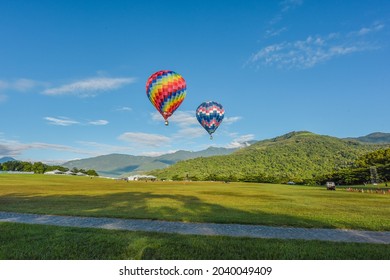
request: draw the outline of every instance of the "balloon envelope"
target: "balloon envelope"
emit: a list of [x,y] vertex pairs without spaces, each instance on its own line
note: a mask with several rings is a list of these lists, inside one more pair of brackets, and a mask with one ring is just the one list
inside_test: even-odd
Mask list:
[[153,105],[160,113],[166,121],[166,126],[168,123],[168,119],[181,104],[186,96],[186,82],[182,76],[172,71],[168,70],[161,70],[151,75],[148,79],[146,83],[146,93],[149,99]]
[[224,117],[224,112],[225,112],[221,104],[218,103],[214,101],[207,101],[209,102],[204,102],[198,106],[197,110],[196,111],[196,116],[198,121],[210,135],[210,138],[212,138],[212,133],[214,133],[221,123]]

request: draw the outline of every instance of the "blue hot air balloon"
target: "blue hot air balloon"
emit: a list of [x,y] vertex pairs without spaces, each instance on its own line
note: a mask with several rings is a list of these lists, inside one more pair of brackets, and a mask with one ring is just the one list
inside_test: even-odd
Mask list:
[[196,115],[197,119],[204,129],[209,133],[210,137],[211,140],[212,138],[212,134],[214,133],[221,123],[224,117],[224,110],[221,104],[218,103],[214,101],[207,101],[209,102],[204,102],[198,106],[197,110],[196,111]]

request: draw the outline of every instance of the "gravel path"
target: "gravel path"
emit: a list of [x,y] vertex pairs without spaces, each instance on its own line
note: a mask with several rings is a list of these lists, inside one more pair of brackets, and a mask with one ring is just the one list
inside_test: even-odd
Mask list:
[[9,212],[0,212],[0,222],[9,222],[33,224],[63,226],[89,228],[98,228],[114,230],[144,231],[151,232],[172,233],[202,235],[216,235],[241,237],[264,238],[293,239],[316,240],[344,242],[377,243],[386,244],[390,244],[390,232],[383,232],[352,230],[334,229],[317,229],[282,227],[275,227],[255,225],[225,224],[201,223],[170,222],[166,221],[127,219],[63,216],[49,215],[25,214]]

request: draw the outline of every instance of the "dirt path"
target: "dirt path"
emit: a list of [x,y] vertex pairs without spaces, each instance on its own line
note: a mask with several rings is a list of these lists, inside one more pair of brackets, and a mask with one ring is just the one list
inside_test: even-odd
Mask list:
[[0,212],[0,222],[8,222],[32,224],[49,225],[88,228],[97,228],[113,230],[146,231],[150,232],[173,233],[197,235],[216,235],[240,237],[265,238],[292,239],[319,240],[341,242],[349,242],[372,243],[390,244],[390,232],[363,231],[357,230],[327,229],[294,228],[290,227],[275,227],[255,225],[227,224],[199,223],[174,222],[150,220],[103,218],[45,215],[27,214],[8,212]]

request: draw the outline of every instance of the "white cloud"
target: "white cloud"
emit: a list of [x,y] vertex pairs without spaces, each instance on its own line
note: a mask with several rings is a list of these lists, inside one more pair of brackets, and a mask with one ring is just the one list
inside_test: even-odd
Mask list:
[[74,82],[57,87],[47,89],[43,91],[43,94],[50,95],[76,95],[80,97],[90,97],[95,96],[99,92],[113,90],[120,88],[124,86],[135,82],[135,78],[115,78],[97,77]]
[[207,132],[198,124],[197,126],[189,127],[182,127],[182,128],[178,130],[179,131],[172,136],[175,138],[183,138],[192,139],[200,137],[207,135]]
[[243,135],[236,138],[232,140],[232,142],[227,145],[226,148],[239,148],[247,146],[247,142],[255,139],[254,135],[252,134],[246,134],[248,135]]
[[25,92],[33,89],[39,87],[43,87],[47,86],[47,83],[33,80],[29,79],[22,78],[11,81],[8,81],[0,80],[0,90],[11,90],[21,92]]
[[243,118],[239,116],[235,116],[237,117],[225,117],[223,121],[223,123],[229,125],[227,124],[231,124],[239,121]]
[[139,154],[142,156],[156,157],[167,154],[171,154],[176,152],[179,150],[168,150],[170,151],[156,152],[147,152]]
[[[196,117],[195,112],[191,111],[176,111],[169,119],[169,123],[176,124],[179,128],[177,132],[171,136],[176,139],[184,139],[192,139],[205,136],[207,133],[204,129],[199,123]],[[228,125],[237,122],[243,118],[239,116],[234,117],[225,117],[221,125]],[[151,113],[153,121],[159,121],[159,122],[163,121],[162,116],[157,112]]]
[[44,119],[48,121],[50,125],[67,126],[73,125],[75,124],[79,124],[79,122],[65,117],[60,117],[56,118],[52,117],[45,117]]
[[171,139],[165,136],[156,134],[139,133],[135,132],[126,132],[119,136],[118,139],[124,141],[135,144],[149,146],[157,147],[168,143],[171,142]]
[[277,36],[284,32],[288,30],[286,26],[280,27],[276,26],[278,25],[282,22],[285,15],[295,8],[303,4],[303,0],[286,0],[279,2],[279,10],[276,15],[274,15],[272,19],[268,22],[268,26],[266,31],[265,32],[265,37],[267,38]]
[[[372,32],[365,29],[361,29],[360,32],[350,32],[346,37],[338,33],[331,33],[325,36],[309,36],[304,40],[298,40],[290,42],[284,42],[267,46],[261,49],[250,58],[249,62],[253,64],[262,64],[268,66],[275,66],[279,68],[288,68],[286,69],[297,68],[304,69],[313,67],[318,64],[332,59],[338,57],[353,53],[376,49],[378,48],[369,42],[361,39],[361,33]],[[376,27],[372,27],[370,30],[383,28],[379,25]]]
[[[191,139],[203,136],[203,129],[198,122],[195,115],[194,111],[176,111],[169,119],[169,124],[175,124],[179,127],[178,132],[171,137],[178,138],[187,138]],[[163,120],[162,116],[157,111],[152,114],[152,120],[162,122]]]
[[94,125],[100,126],[107,125],[109,122],[106,120],[98,120],[94,121],[90,121],[89,124]]
[[266,38],[277,36],[284,32],[286,32],[288,30],[287,27],[280,27],[282,28],[275,29],[271,28],[267,30],[266,31],[265,37],[268,37]]
[[[195,115],[195,112],[191,111],[177,111],[168,119],[169,123],[173,123],[176,124],[181,127],[186,127],[195,125],[199,125]],[[159,121],[159,122],[163,121],[163,118],[159,112],[153,112],[151,115],[153,120],[155,121]]]
[[18,141],[2,139],[0,139],[0,155],[5,156],[17,156],[21,154],[25,151],[33,149],[44,150],[53,150],[65,152],[70,152],[74,153],[90,155],[88,151],[75,148],[70,146],[55,144],[38,142],[28,143],[22,143]]
[[91,141],[78,141],[77,143],[85,147],[85,150],[88,150],[95,155],[109,154],[116,153],[130,153],[132,149],[127,146],[121,146],[105,144]]
[[124,107],[117,108],[116,111],[132,111],[132,109],[133,108],[129,107],[124,106]]
[[282,12],[284,13],[294,8],[303,4],[303,0],[285,0],[281,2],[280,1],[281,11]]
[[45,83],[36,81],[29,79],[17,79],[13,84],[13,88],[18,91],[22,91],[22,92],[30,90],[37,87],[44,86],[47,84]]
[[187,127],[195,125],[199,125],[199,124],[196,117],[195,112],[189,111],[177,111],[170,119],[171,122],[176,124],[182,127]]
[[103,126],[108,124],[110,122],[102,119],[93,121],[82,122],[66,117],[45,117],[44,119],[51,125],[63,126],[80,125],[86,125]]
[[385,27],[385,25],[379,22],[375,22],[375,23],[368,27],[363,27],[357,31],[353,31],[349,33],[349,36],[365,36],[371,33],[373,33],[377,32],[381,30]]

